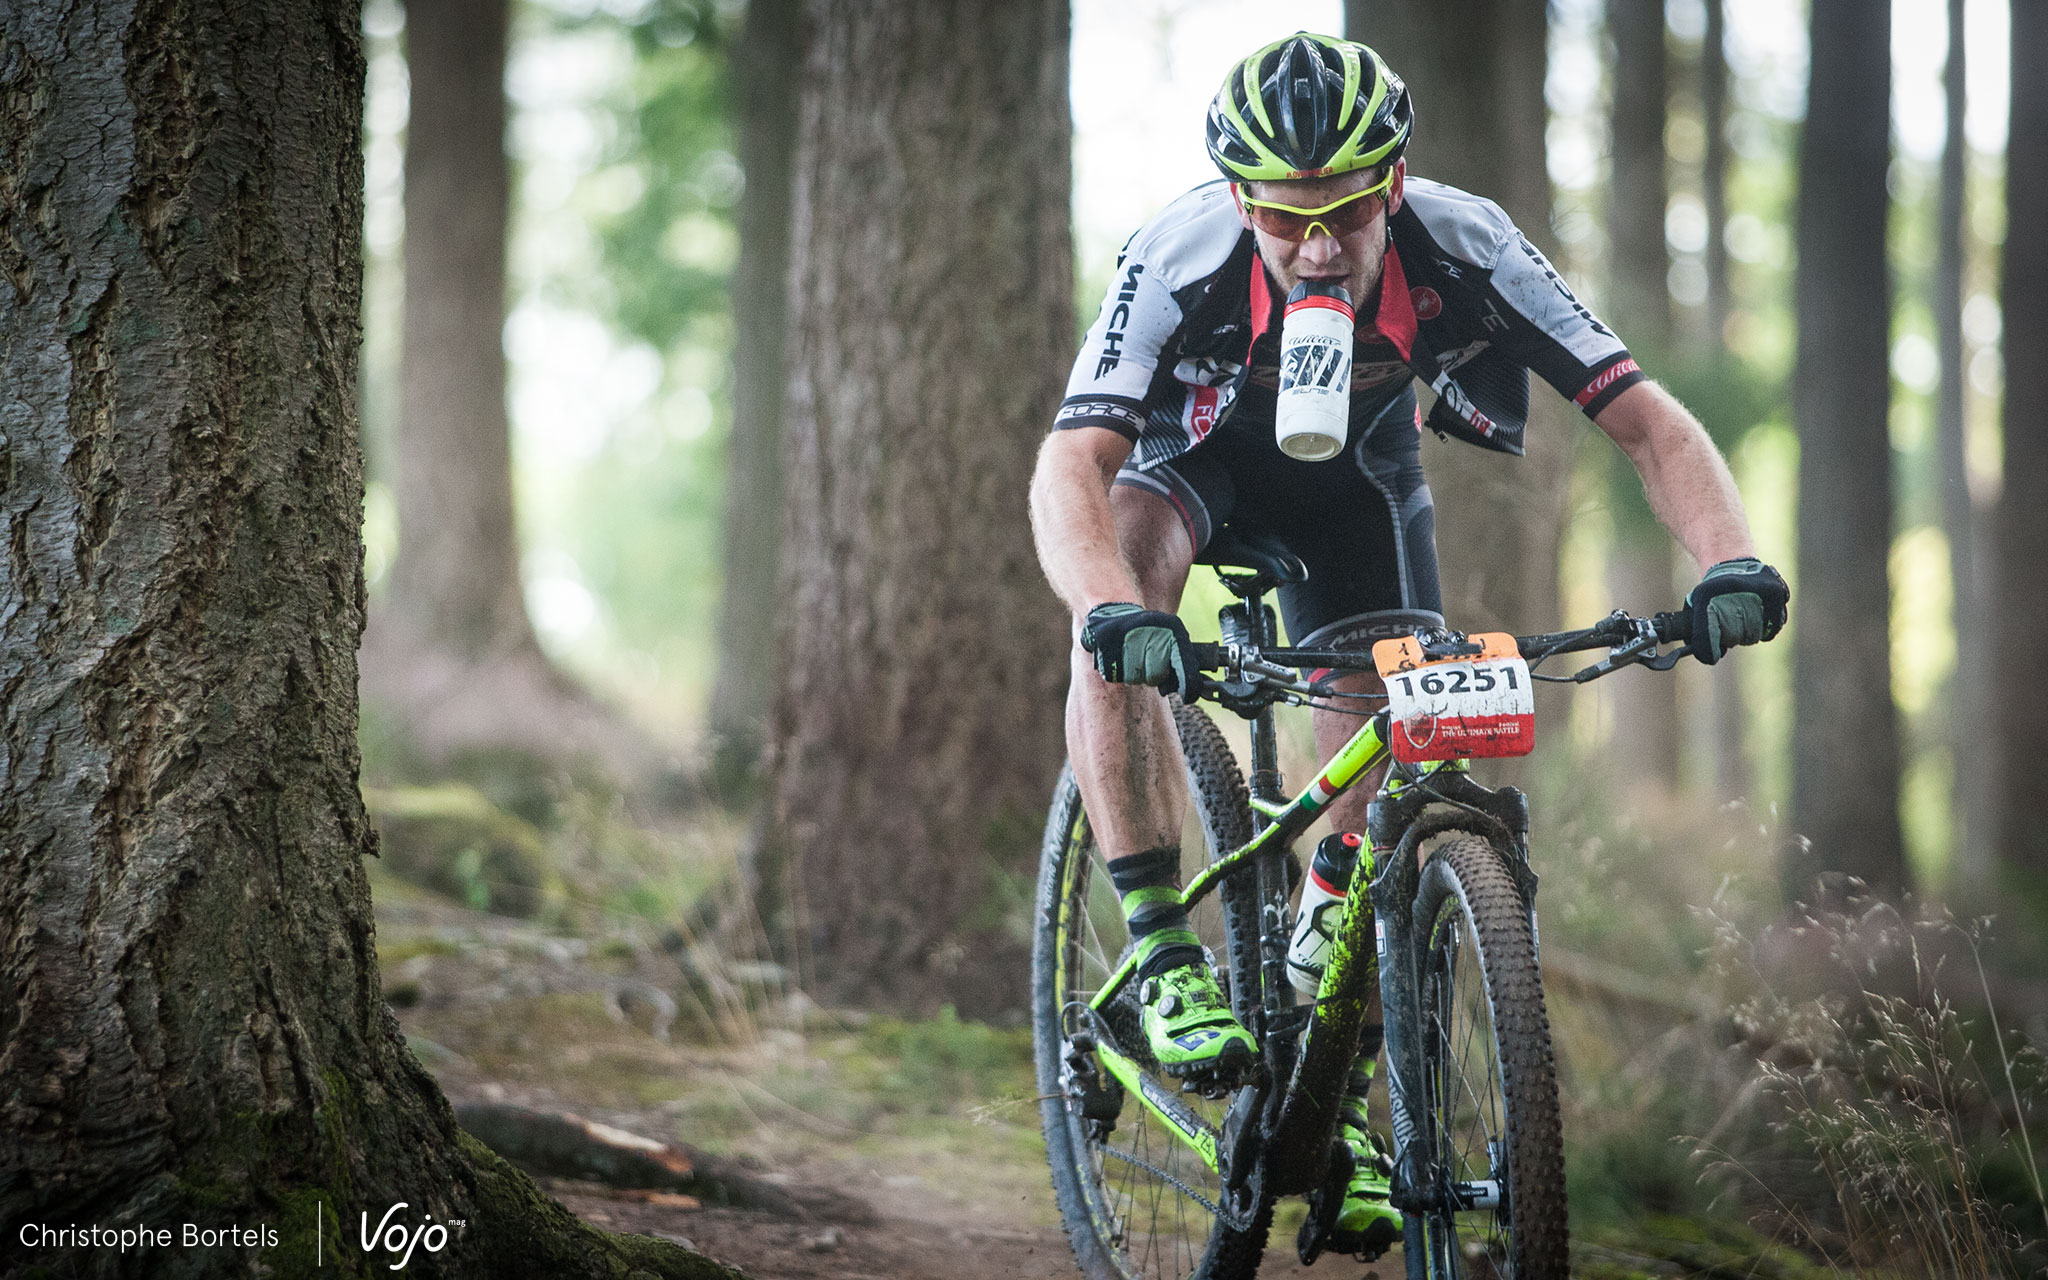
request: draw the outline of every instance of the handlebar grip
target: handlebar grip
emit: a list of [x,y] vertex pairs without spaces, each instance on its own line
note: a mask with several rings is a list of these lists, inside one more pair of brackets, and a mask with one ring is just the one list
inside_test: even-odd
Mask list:
[[1190,646],[1197,668],[1204,670],[1220,668],[1227,664],[1223,646],[1217,643],[1193,642]]
[[1690,610],[1682,608],[1674,611],[1660,612],[1654,615],[1652,620],[1659,643],[1688,643],[1692,637],[1692,615]]

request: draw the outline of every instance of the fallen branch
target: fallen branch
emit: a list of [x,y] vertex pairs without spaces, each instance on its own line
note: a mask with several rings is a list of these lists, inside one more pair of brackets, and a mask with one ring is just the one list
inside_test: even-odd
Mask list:
[[532,1175],[597,1182],[615,1188],[675,1193],[708,1203],[755,1209],[790,1218],[811,1218],[813,1208],[782,1189],[727,1162],[678,1144],[660,1142],[565,1112],[548,1112],[507,1103],[465,1102],[454,1105],[458,1122],[487,1146]]

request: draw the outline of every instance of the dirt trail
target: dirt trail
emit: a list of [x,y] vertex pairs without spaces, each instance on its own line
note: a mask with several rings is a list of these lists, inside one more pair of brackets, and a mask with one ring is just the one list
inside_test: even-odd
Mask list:
[[[563,1202],[585,1219],[610,1230],[643,1232],[688,1240],[695,1248],[743,1269],[757,1280],[959,1280],[984,1277],[1020,1280],[1068,1280],[1079,1275],[1062,1232],[1055,1226],[1029,1225],[1039,1208],[991,1202],[935,1190],[916,1174],[860,1165],[805,1170],[839,1190],[857,1190],[875,1213],[870,1222],[780,1221],[757,1213],[715,1208],[692,1210],[666,1209],[593,1195],[561,1194]],[[1313,1268],[1302,1268],[1290,1250],[1273,1249],[1259,1272],[1260,1278],[1393,1279],[1403,1273],[1398,1251],[1367,1268],[1348,1258],[1325,1257]],[[1042,1194],[1043,1205],[1051,1202],[1049,1184]]]
[[[628,938],[568,939],[532,925],[481,914],[381,877],[375,889],[384,982],[413,1048],[453,1101],[507,1102],[580,1115],[657,1141],[685,1143],[742,1163],[807,1206],[803,1217],[635,1196],[581,1181],[544,1183],[570,1209],[600,1228],[680,1239],[760,1280],[955,1280],[983,1277],[1059,1280],[1079,1275],[1059,1223],[1044,1162],[1023,1034],[948,1021],[904,1025],[820,1012],[798,998],[707,1040],[690,1007],[659,994],[684,987],[674,959]],[[1291,1228],[1277,1233],[1261,1277],[1396,1277],[1400,1263],[1390,1258],[1367,1268],[1341,1257],[1302,1269],[1293,1257]]]

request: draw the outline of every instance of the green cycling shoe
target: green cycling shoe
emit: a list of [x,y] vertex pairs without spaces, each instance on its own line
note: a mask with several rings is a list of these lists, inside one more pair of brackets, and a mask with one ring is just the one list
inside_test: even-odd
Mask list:
[[1254,1038],[1235,1020],[1206,961],[1196,961],[1163,971],[1141,983],[1138,996],[1142,1013],[1142,1027],[1154,1058],[1166,1074],[1183,1079],[1228,1083],[1238,1081],[1258,1057]]
[[1352,1173],[1327,1245],[1331,1251],[1356,1255],[1364,1262],[1374,1261],[1402,1239],[1403,1215],[1389,1204],[1391,1165],[1366,1124],[1364,1092],[1355,1074],[1340,1114],[1337,1136],[1351,1154]]

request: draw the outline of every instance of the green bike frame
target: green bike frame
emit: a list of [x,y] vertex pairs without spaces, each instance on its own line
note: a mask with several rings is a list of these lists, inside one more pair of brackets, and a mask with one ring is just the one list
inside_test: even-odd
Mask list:
[[[1268,822],[1249,842],[1211,864],[1191,880],[1179,897],[1190,908],[1214,891],[1223,878],[1244,867],[1263,851],[1287,845],[1304,832],[1335,799],[1388,757],[1386,712],[1373,715],[1294,799],[1282,805],[1254,797],[1250,803]],[[1218,1164],[1218,1134],[1212,1127],[1106,1040],[1096,1048],[1107,1071],[1215,1170]],[[1364,893],[1350,894],[1318,992],[1318,1008],[1356,983],[1351,972],[1359,962],[1377,963],[1372,946],[1358,947],[1362,931],[1352,917],[1371,912]],[[1136,970],[1136,955],[1126,958],[1088,1003],[1098,1013],[1117,997]],[[1372,877],[1371,854],[1364,854],[1359,883]]]

